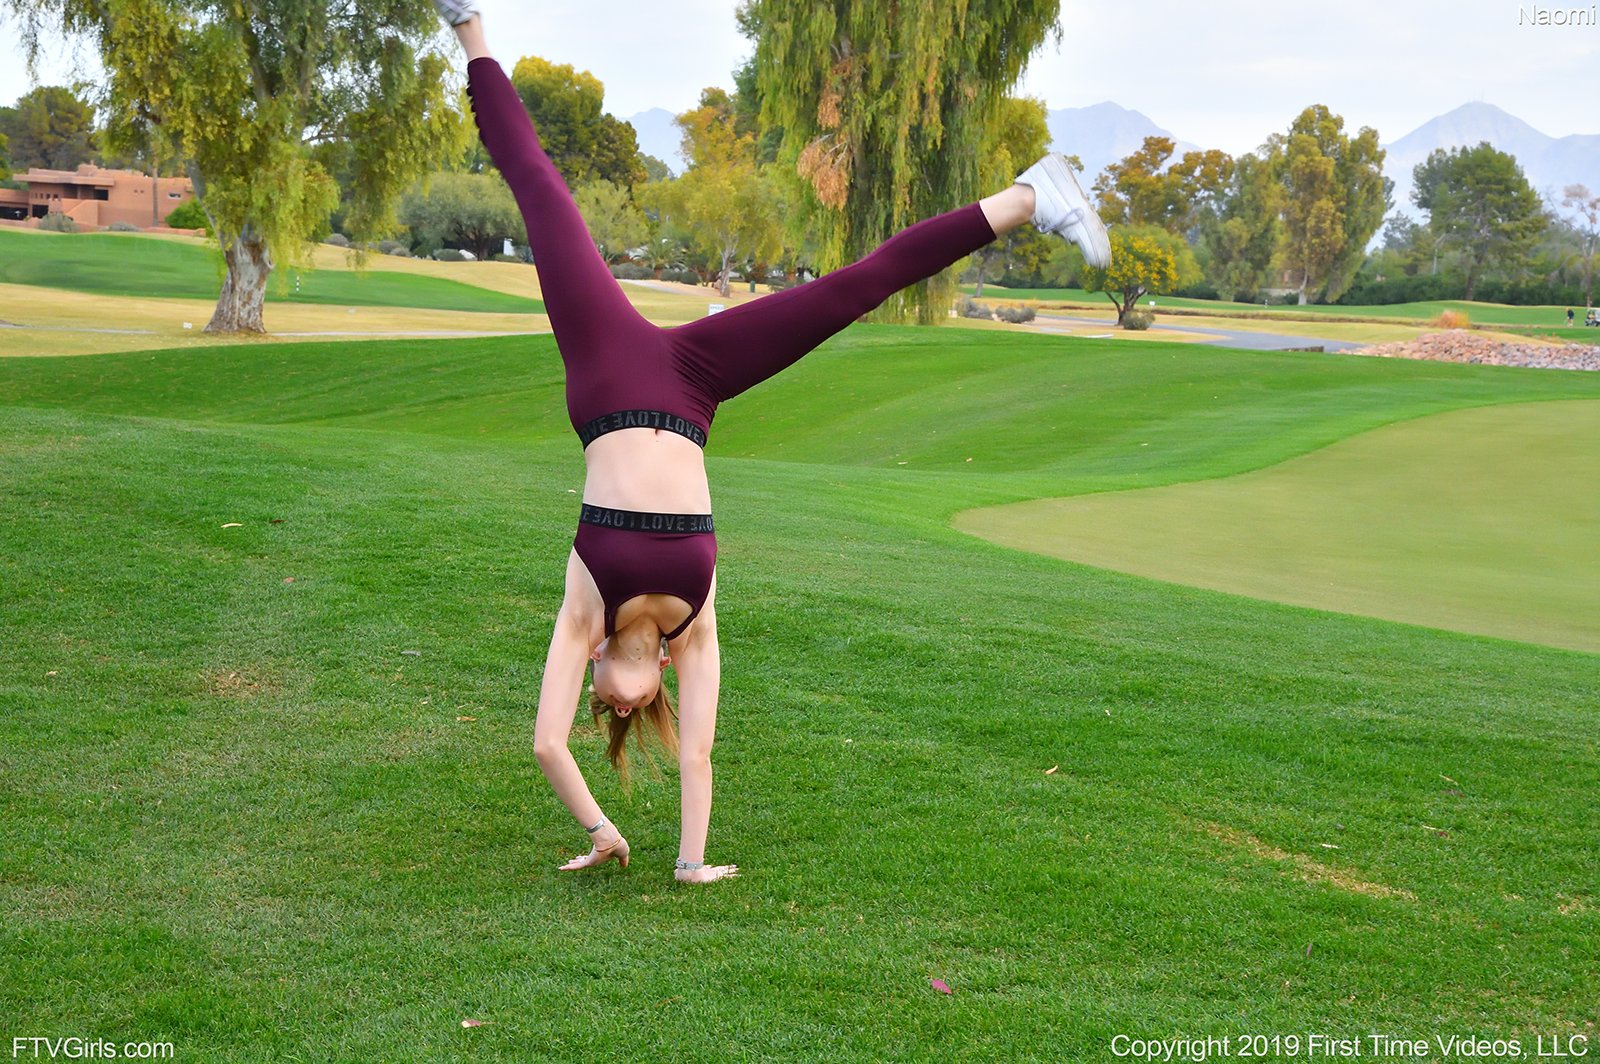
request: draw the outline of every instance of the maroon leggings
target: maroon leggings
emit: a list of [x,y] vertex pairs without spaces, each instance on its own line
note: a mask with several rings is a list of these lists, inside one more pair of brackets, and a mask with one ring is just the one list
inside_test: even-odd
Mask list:
[[943,270],[996,238],[977,202],[923,221],[898,233],[860,261],[816,279],[677,327],[659,327],[645,320],[630,304],[599,254],[559,172],[543,150],[524,105],[497,61],[480,57],[468,63],[468,90],[483,143],[513,192],[524,218],[546,308],[565,365],[568,412],[575,429],[613,412],[634,409],[671,412],[708,430],[718,404],[778,373],[899,290]]

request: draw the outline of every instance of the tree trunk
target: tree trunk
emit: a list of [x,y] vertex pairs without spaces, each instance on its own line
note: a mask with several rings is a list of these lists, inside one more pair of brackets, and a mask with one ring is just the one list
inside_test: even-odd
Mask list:
[[1302,277],[1302,282],[1299,289],[1298,298],[1298,305],[1303,306],[1307,305],[1307,295],[1306,291],[1309,280],[1309,276],[1308,272],[1303,272]]
[[262,318],[266,284],[273,266],[268,249],[253,227],[247,226],[244,232],[223,248],[228,269],[213,317],[204,329],[208,332],[243,332],[266,333]]
[[1107,291],[1107,296],[1113,303],[1117,310],[1116,326],[1121,326],[1123,322],[1131,301],[1119,300],[1116,296]]
[[1477,263],[1473,264],[1468,273],[1464,299],[1469,302],[1473,301],[1474,297],[1480,269]]
[[659,266],[654,267],[653,278],[654,280],[659,281],[662,279],[662,275],[664,271],[664,266],[657,265]]
[[981,251],[974,256],[977,261],[977,272],[975,292],[975,297],[981,297],[983,288],[985,268],[987,260],[987,256]]
[[730,270],[731,266],[731,253],[725,251],[722,256],[721,270],[718,277],[718,290],[720,295],[726,298],[731,296]]

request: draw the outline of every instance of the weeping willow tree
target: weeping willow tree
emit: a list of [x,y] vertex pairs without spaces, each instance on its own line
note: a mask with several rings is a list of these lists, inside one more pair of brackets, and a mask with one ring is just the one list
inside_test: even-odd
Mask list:
[[[780,131],[779,159],[798,176],[808,210],[804,219],[819,239],[820,267],[826,271],[856,260],[903,227],[998,190],[983,187],[983,145],[1029,58],[1053,32],[1059,39],[1059,0],[947,0],[937,3],[886,3],[882,0],[748,0],[738,13],[742,30],[757,43],[754,64],[763,126]],[[949,271],[892,298],[876,315],[879,320],[905,321],[913,314],[926,324],[943,318],[955,289]]]
[[438,20],[426,0],[384,0],[374,3],[333,0],[0,0],[18,18],[30,68],[36,60],[42,36],[57,32],[94,43],[107,75],[100,94],[113,150],[134,151],[163,147],[181,156],[221,245],[227,271],[208,331],[261,333],[265,287],[275,264],[309,265],[310,240],[325,232],[340,198],[339,173],[350,188],[344,226],[359,244],[395,229],[395,203],[413,180],[461,149],[466,129],[446,87],[447,59],[430,45],[438,36]]

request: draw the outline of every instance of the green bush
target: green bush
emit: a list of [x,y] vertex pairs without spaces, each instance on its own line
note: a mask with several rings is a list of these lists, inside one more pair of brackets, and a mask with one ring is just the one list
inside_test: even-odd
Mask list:
[[403,257],[411,257],[411,252],[408,246],[396,240],[383,240],[378,243],[377,249],[381,254]]
[[964,297],[957,302],[957,311],[960,316],[965,318],[986,319],[992,319],[993,313],[987,305],[968,297]]
[[164,224],[170,228],[203,229],[209,234],[211,230],[209,220],[198,202],[192,199],[183,203],[168,215]]
[[614,277],[619,279],[638,280],[653,278],[653,271],[646,267],[633,263],[621,263],[611,267],[611,272]]
[[56,232],[72,233],[77,231],[76,223],[68,216],[62,213],[52,212],[40,219],[37,228],[41,230]]
[[509,255],[501,253],[497,253],[491,256],[491,261],[498,262],[521,263],[521,259],[514,255]]
[[1123,316],[1122,328],[1133,331],[1144,331],[1149,329],[1154,322],[1155,316],[1153,312],[1147,310],[1131,309]]
[[1036,309],[1031,306],[1002,306],[997,308],[995,312],[997,317],[1004,322],[1019,324],[1033,321],[1036,316]]
[[332,233],[321,242],[329,245],[344,248],[350,247],[350,241],[348,237],[338,233]]
[[460,250],[451,248],[441,248],[433,252],[432,257],[435,261],[446,262],[462,262],[469,261],[466,256]]

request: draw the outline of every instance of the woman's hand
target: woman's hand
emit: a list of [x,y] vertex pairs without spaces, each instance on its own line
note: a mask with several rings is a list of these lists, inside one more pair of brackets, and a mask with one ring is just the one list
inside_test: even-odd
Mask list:
[[722,865],[720,866],[706,866],[695,869],[675,869],[675,878],[678,882],[691,883],[705,883],[720,879],[738,876],[737,865]]

